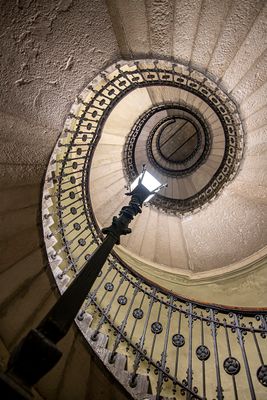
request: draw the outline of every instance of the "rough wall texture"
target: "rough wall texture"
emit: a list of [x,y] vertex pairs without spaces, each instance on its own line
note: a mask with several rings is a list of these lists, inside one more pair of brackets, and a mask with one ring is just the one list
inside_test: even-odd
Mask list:
[[70,102],[74,99],[80,89],[100,70],[106,66],[118,56],[118,49],[106,9],[103,1],[68,0],[54,1],[16,1],[7,2],[2,0],[1,9],[1,73],[2,77],[1,84],[2,99],[1,108],[7,113],[23,116],[28,119],[48,128],[57,129],[61,127],[65,115],[68,111]]
[[[55,1],[24,1],[1,1],[1,20],[0,35],[1,57],[1,80],[0,84],[1,96],[0,108],[2,121],[1,132],[2,141],[1,164],[6,164],[1,170],[1,177],[5,184],[10,184],[10,180],[22,180],[26,179],[28,183],[38,175],[43,172],[48,156],[51,151],[73,100],[82,87],[92,79],[96,73],[118,57],[118,49],[104,1],[67,0]],[[29,150],[34,147],[34,151]]]
[[[1,89],[0,112],[1,123],[0,132],[1,140],[0,163],[0,220],[1,224],[0,247],[0,369],[4,368],[9,352],[24,335],[41,320],[55,302],[56,297],[46,271],[46,265],[40,245],[40,200],[41,182],[51,152],[63,125],[64,120],[75,97],[82,87],[98,72],[117,58],[118,49],[104,1],[68,0],[50,1],[9,1],[1,0],[0,5],[0,53]],[[64,352],[64,356],[56,368],[39,383],[35,398],[58,399],[79,399],[88,398],[89,385],[95,384],[92,400],[101,398],[100,383],[105,387],[110,387],[110,382],[94,364],[80,336],[72,330],[60,345]],[[110,395],[114,398],[124,398],[115,387]]]

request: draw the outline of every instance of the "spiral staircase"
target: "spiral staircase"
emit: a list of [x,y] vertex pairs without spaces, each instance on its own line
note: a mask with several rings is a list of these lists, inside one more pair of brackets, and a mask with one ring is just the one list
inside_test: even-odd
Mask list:
[[[1,2],[2,93],[1,212],[2,229],[1,246],[0,334],[1,368],[5,367],[10,352],[31,327],[37,324],[68,285],[103,238],[100,228],[107,225],[125,203],[125,187],[137,175],[144,161],[162,183],[168,181],[168,188],[149,203],[131,225],[133,232],[114,249],[76,319],[76,323],[61,344],[64,359],[34,387],[35,399],[157,399],[164,398],[211,399],[266,398],[266,272],[266,17],[267,9],[265,1],[105,1],[65,1],[53,2]],[[183,131],[183,142],[166,145],[186,122],[192,131]],[[173,144],[178,147],[185,143],[184,152],[171,153]],[[226,149],[232,160],[226,169]]]

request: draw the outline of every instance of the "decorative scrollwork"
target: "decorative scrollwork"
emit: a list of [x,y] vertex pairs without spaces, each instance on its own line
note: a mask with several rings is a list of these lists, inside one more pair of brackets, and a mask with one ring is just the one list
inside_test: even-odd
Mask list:
[[236,375],[240,370],[240,365],[239,361],[235,358],[233,357],[229,357],[225,359],[223,365],[225,372],[230,375]]
[[104,287],[106,291],[113,291],[114,287],[113,283],[109,282],[107,282]]
[[74,229],[78,231],[79,229],[80,231],[81,227],[79,223],[74,223],[73,225]]
[[175,334],[174,336],[173,334],[172,340],[172,344],[176,347],[180,347],[184,346],[185,342],[185,339],[183,335],[181,334]]
[[156,334],[160,334],[162,332],[163,328],[161,323],[157,321],[153,323],[152,322],[151,329],[152,333]]
[[118,303],[121,305],[126,305],[127,301],[127,300],[126,296],[122,295],[121,294],[118,298]]
[[144,314],[143,310],[141,308],[137,308],[135,309],[134,309],[133,313],[133,317],[137,319],[142,319]]
[[267,387],[267,365],[262,365],[262,366],[258,368],[257,373],[257,377],[259,381],[263,386]]
[[210,356],[210,350],[205,345],[202,345],[198,346],[196,350],[196,354],[199,360],[204,361],[206,361]]

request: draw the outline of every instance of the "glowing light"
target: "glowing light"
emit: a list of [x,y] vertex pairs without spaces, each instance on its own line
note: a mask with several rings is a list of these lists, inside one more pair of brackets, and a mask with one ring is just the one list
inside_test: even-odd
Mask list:
[[139,184],[143,185],[145,188],[151,192],[155,192],[151,194],[143,201],[145,202],[149,201],[162,186],[161,184],[153,175],[146,171],[143,171],[134,181],[131,185],[130,188],[132,192],[138,185]]

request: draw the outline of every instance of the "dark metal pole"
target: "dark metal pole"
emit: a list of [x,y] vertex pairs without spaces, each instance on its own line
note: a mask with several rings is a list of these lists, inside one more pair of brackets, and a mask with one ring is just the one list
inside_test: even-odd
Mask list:
[[57,364],[62,354],[55,344],[66,335],[72,324],[87,295],[96,279],[114,245],[119,242],[120,236],[128,234],[132,231],[128,226],[136,214],[141,213],[141,207],[144,201],[151,193],[139,182],[138,186],[130,193],[131,199],[128,206],[123,207],[119,214],[119,217],[113,217],[112,225],[102,230],[106,237],[102,243],[91,256],[87,263],[74,280],[41,322],[36,329],[32,329],[22,341],[18,345],[13,352],[10,357],[6,373],[0,375],[0,392],[4,399],[30,399],[32,396],[30,388]]

